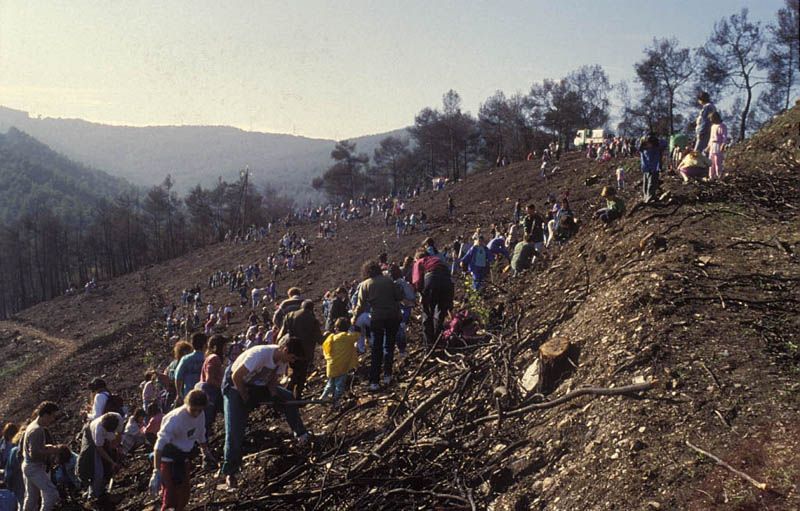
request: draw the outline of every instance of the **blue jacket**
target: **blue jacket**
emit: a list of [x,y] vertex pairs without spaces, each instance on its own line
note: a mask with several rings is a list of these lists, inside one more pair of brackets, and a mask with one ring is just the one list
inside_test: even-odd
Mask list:
[[505,239],[501,236],[499,236],[494,238],[488,243],[487,247],[493,256],[502,256],[510,260],[511,258],[510,254],[507,249],[505,245]]
[[[493,254],[487,247],[479,245],[473,245],[461,259],[460,262],[467,264],[470,272],[474,274],[481,274],[486,271],[493,260]],[[479,259],[476,254],[481,249],[485,252],[484,262],[486,264],[480,265]]]
[[658,146],[654,147],[646,147],[646,144],[642,144],[640,149],[641,167],[641,171],[644,173],[659,173],[661,170],[661,160],[662,154],[665,148],[665,144],[663,140],[660,140]]

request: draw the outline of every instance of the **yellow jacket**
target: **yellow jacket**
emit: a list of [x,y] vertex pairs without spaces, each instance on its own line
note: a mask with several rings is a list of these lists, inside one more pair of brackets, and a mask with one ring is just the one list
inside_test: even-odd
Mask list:
[[356,350],[356,343],[359,338],[359,333],[355,332],[343,332],[344,333],[329,334],[323,342],[322,347],[323,352],[326,362],[326,373],[327,377],[332,378],[346,374],[351,369],[358,367],[358,356]]

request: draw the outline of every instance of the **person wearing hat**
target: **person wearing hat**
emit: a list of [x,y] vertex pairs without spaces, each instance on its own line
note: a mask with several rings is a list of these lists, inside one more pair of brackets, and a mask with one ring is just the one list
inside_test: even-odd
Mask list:
[[697,95],[697,102],[701,108],[697,118],[695,128],[696,138],[694,151],[703,152],[707,152],[711,131],[712,122],[710,118],[711,114],[717,111],[716,106],[712,103],[708,92],[702,91]]

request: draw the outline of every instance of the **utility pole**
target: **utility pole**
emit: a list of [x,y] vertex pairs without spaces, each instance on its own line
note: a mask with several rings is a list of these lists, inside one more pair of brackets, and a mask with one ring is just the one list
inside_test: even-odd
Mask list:
[[240,171],[240,177],[242,181],[242,187],[240,199],[240,207],[241,223],[240,227],[241,231],[241,236],[244,237],[245,235],[246,209],[246,203],[248,180],[250,171],[249,170],[249,165],[244,169]]

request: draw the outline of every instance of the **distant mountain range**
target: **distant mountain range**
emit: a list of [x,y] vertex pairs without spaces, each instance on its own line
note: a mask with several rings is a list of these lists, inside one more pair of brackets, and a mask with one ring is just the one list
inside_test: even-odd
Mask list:
[[100,198],[112,198],[135,187],[124,180],[74,162],[56,152],[32,137],[14,128],[10,128],[6,134],[0,134],[0,224],[10,223],[26,215],[47,209],[69,223],[78,222],[81,215],[87,215]]
[[[150,186],[161,183],[167,174],[171,175],[179,192],[184,192],[199,183],[209,187],[220,177],[226,180],[236,180],[241,169],[248,165],[255,183],[268,184],[301,202],[318,197],[310,185],[313,178],[322,174],[332,163],[329,155],[337,141],[288,135],[246,131],[227,126],[171,126],[131,127],[106,125],[77,119],[33,118],[23,111],[0,107],[0,132],[16,127],[70,158],[127,180],[136,185]],[[390,132],[351,139],[357,146],[357,151],[371,155],[382,139],[390,135],[408,138],[404,128]]]

